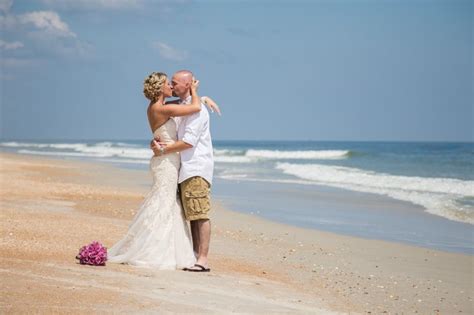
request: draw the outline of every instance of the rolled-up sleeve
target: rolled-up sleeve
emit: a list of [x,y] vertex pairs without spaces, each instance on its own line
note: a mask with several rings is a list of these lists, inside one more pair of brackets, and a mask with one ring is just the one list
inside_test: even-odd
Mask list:
[[183,141],[193,146],[193,147],[196,146],[203,128],[204,124],[204,119],[202,119],[201,112],[199,112],[191,115],[187,117],[186,121],[186,125],[184,133],[182,140]]

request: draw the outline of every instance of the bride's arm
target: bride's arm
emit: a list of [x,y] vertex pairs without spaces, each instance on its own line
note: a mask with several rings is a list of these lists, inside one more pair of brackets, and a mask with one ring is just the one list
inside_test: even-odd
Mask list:
[[207,96],[202,96],[201,99],[202,103],[206,105],[211,111],[212,112],[217,112],[218,115],[221,116],[220,108],[219,107],[214,100]]
[[199,80],[193,80],[191,87],[191,91],[192,101],[190,105],[178,105],[172,104],[161,106],[156,110],[163,115],[170,116],[184,116],[192,114],[201,111],[201,99],[197,93],[197,89],[199,85]]

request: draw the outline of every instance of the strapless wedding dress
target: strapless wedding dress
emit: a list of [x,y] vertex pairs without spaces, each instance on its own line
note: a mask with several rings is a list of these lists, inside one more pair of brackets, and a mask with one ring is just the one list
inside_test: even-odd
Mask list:
[[[196,260],[194,255],[191,238],[188,226],[185,220],[181,204],[177,194],[178,180],[178,174],[180,166],[180,158],[178,154],[167,154],[169,155],[151,157],[150,170],[153,176],[153,185],[150,192],[146,196],[137,213],[129,225],[126,235],[108,250],[108,262],[117,263],[124,263],[137,266],[158,269],[175,269],[193,266]],[[174,119],[170,119],[153,133],[155,137],[159,136],[161,142],[173,143],[177,140],[176,124]]]

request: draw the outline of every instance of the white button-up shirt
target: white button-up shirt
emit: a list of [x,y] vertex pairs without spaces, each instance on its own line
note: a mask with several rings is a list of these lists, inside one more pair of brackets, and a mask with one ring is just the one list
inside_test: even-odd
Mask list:
[[[178,182],[180,183],[191,177],[198,176],[202,177],[212,184],[213,172],[214,165],[212,141],[210,131],[210,118],[206,106],[202,103],[201,111],[187,116],[177,117],[175,119],[178,125],[178,140],[181,140],[193,146],[193,147],[180,152],[181,164]],[[191,103],[191,95],[187,99],[179,101],[182,105]]]

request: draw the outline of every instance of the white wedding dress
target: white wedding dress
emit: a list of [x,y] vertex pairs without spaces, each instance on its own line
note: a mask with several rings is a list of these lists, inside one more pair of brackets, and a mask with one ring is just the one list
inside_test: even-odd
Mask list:
[[[178,174],[180,166],[180,158],[178,154],[169,154],[162,156],[153,156],[150,162],[150,170],[153,176],[153,185],[150,192],[146,196],[137,213],[129,225],[126,235],[108,250],[108,262],[117,263],[124,263],[137,266],[158,269],[178,269],[193,266],[196,260],[194,255],[191,238],[188,226],[185,220],[180,200],[177,194],[178,180]],[[173,143],[177,140],[176,123],[172,118],[153,132],[155,137],[159,136],[161,142]]]

